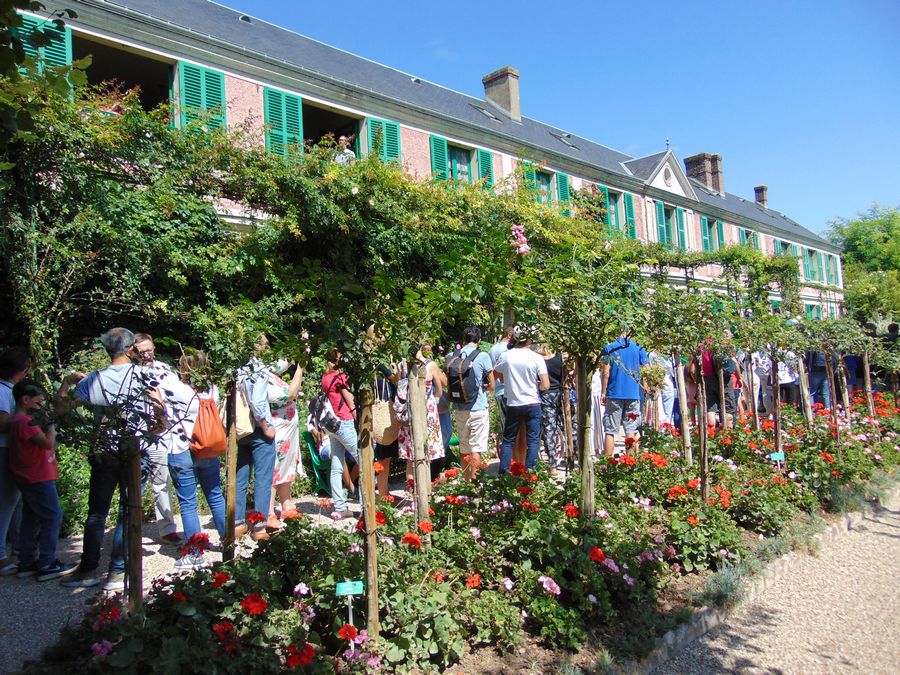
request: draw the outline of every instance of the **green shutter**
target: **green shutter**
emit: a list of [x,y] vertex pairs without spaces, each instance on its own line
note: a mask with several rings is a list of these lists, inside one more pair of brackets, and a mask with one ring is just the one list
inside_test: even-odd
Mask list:
[[484,181],[485,187],[489,189],[493,187],[494,183],[494,179],[492,154],[489,150],[477,149],[478,175],[479,179]]
[[557,173],[556,177],[557,183],[557,191],[560,208],[562,213],[567,216],[571,215],[571,205],[570,200],[571,196],[570,191],[570,180],[568,174]]
[[825,276],[824,261],[824,257],[822,252],[816,252],[817,260],[817,269],[818,279],[820,283],[825,283],[826,279]]
[[302,99],[298,96],[277,90],[265,88],[264,93],[264,119],[266,127],[266,149],[275,154],[286,155],[291,151],[302,149],[303,145],[302,112]]
[[743,228],[739,228],[739,236],[740,244],[743,245],[747,243],[748,239],[747,231]]
[[377,152],[380,159],[385,162],[400,158],[401,153],[399,123],[373,118],[368,118],[369,138],[369,153]]
[[753,232],[752,243],[753,241],[753,249],[759,251],[760,247],[759,236],[757,232]]
[[628,238],[633,239],[637,239],[636,225],[634,211],[633,196],[628,193],[624,193],[624,204],[626,228]]
[[610,199],[609,192],[608,188],[604,186],[600,186],[599,188],[602,195],[606,212],[603,218],[603,223],[609,227],[611,224],[611,216]]
[[724,223],[720,218],[716,222],[717,235],[716,250],[725,246]]
[[536,171],[531,162],[525,162],[525,166],[523,175],[524,177],[525,189],[531,193],[535,197],[537,201],[540,201],[538,193],[538,189],[536,179]]
[[702,251],[713,251],[710,235],[709,218],[706,216],[701,215],[700,219],[701,227]]
[[821,320],[822,318],[822,309],[821,305],[816,305],[815,308],[815,318]]
[[185,62],[179,62],[179,77],[181,118],[182,128],[190,122],[201,118],[201,114],[205,119],[205,123],[212,128],[223,128],[225,124],[225,86],[223,73]]
[[432,177],[436,180],[448,180],[449,176],[448,169],[448,149],[447,140],[439,136],[431,135],[430,140]]
[[804,306],[806,318],[808,319],[812,319],[813,317],[814,308],[813,305],[809,304],[805,304]]
[[687,251],[687,242],[685,220],[685,211],[681,208],[677,208],[676,215],[678,246],[683,250]]
[[802,278],[799,263],[797,259],[800,255],[798,247],[795,243],[790,245],[791,254],[798,266],[798,277]]
[[811,280],[810,252],[808,248],[802,246],[801,250],[803,270],[803,280]]
[[[41,72],[44,65],[57,66],[69,66],[72,61],[72,40],[70,27],[66,26],[60,28],[50,21],[26,15],[20,15],[22,23],[20,27],[13,29],[14,34],[23,41],[23,48],[26,56],[33,58],[37,63],[39,72]],[[36,31],[44,34],[49,42],[44,46],[36,47],[30,43],[28,39]]]
[[659,243],[665,245],[669,243],[668,241],[667,230],[665,220],[665,208],[663,202],[657,201],[656,204],[656,215],[658,239]]

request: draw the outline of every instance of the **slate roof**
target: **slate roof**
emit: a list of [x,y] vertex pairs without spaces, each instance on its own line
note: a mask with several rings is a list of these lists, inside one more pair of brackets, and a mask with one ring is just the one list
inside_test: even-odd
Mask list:
[[656,169],[666,156],[667,151],[657,153],[639,158],[632,159],[624,162],[623,163],[634,176],[646,181],[652,176]]
[[[520,122],[513,121],[491,103],[435,84],[252,17],[249,22],[240,20],[243,13],[207,0],[105,0],[107,4],[116,5],[262,55],[305,69],[365,91],[377,92],[414,107],[442,114],[490,133],[503,133],[531,147],[542,148],[624,176],[633,175],[640,178],[645,171],[648,178],[666,152],[637,158],[524,116]],[[826,243],[814,233],[772,210],[764,209],[733,195],[718,196],[693,181],[700,200],[775,227]]]

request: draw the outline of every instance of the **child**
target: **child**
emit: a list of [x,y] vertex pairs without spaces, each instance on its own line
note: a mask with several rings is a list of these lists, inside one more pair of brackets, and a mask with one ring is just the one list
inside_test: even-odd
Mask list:
[[[56,558],[56,546],[62,519],[62,512],[55,485],[59,473],[54,452],[56,432],[52,422],[42,426],[34,416],[42,407],[45,397],[43,389],[33,380],[23,379],[14,386],[13,392],[16,408],[9,422],[10,432],[10,470],[22,495],[23,509],[20,531],[18,577],[23,578],[36,575],[37,581],[46,581],[70,574],[75,571],[77,565],[64,563]],[[39,532],[39,556],[37,549]]]

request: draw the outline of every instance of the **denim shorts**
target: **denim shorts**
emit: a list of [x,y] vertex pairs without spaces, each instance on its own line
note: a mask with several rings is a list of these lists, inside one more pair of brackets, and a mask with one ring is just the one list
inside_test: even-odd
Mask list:
[[615,435],[623,424],[626,434],[638,433],[641,420],[641,408],[639,399],[623,399],[607,398],[604,415],[602,420],[604,432],[609,435]]

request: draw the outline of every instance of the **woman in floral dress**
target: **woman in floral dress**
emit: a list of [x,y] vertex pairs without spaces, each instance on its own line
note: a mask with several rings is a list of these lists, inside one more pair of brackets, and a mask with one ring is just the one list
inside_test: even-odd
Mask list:
[[291,487],[299,467],[302,476],[306,476],[300,459],[299,415],[294,401],[301,387],[304,370],[298,366],[289,384],[274,372],[285,373],[288,368],[288,363],[282,360],[275,364],[269,377],[268,398],[275,431],[276,459],[273,477],[273,494],[269,517],[269,527],[280,527],[281,523],[275,513],[274,506],[276,498],[281,504],[281,516],[296,514],[296,509],[291,498]]
[[[426,455],[431,462],[444,459],[445,454],[438,409],[438,401],[443,391],[443,374],[435,362],[430,358],[431,348],[430,344],[414,347],[415,359],[420,363],[425,376],[426,431],[426,440],[425,449]],[[398,453],[401,460],[407,460],[406,473],[408,483],[413,479],[414,469],[412,449],[413,447],[410,426],[408,421],[400,425],[398,437]],[[406,378],[406,363],[401,363],[401,376]],[[400,387],[397,395],[401,395],[400,389],[403,388],[402,396],[406,395],[407,387]]]

